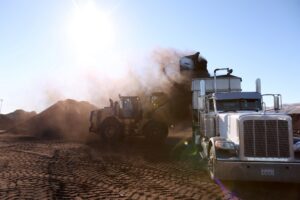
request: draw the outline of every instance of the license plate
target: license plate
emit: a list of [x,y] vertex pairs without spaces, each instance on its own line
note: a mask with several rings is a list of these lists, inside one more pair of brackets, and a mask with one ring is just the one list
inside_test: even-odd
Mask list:
[[262,168],[261,171],[261,175],[264,176],[274,176],[275,174],[275,172],[273,168]]

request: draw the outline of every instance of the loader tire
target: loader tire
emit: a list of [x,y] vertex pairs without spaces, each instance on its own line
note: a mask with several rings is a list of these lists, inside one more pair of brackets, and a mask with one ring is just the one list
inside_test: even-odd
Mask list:
[[112,144],[120,142],[123,139],[124,135],[123,128],[122,124],[115,118],[111,117],[106,119],[105,119],[100,128],[101,137],[105,143],[106,142]]
[[165,124],[161,122],[155,121],[151,121],[147,123],[144,128],[144,132],[146,139],[148,142],[154,144],[152,143],[159,144],[164,143],[165,140],[168,134],[168,126]]

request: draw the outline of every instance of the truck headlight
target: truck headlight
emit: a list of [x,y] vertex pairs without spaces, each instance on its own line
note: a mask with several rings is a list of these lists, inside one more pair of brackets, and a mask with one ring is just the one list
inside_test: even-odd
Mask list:
[[233,142],[222,140],[217,140],[219,141],[215,141],[215,146],[217,149],[230,150],[235,150],[235,146]]
[[294,152],[300,152],[300,141],[296,142],[293,146]]

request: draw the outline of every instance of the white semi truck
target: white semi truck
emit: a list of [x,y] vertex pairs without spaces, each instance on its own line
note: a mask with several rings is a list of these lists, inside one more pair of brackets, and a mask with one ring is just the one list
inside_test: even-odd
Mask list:
[[[300,161],[295,157],[298,144],[294,144],[292,128],[292,121],[290,116],[279,112],[281,108],[281,95],[277,94],[273,94],[261,95],[260,79],[256,81],[256,92],[243,92],[241,86],[242,78],[231,75],[232,70],[228,68],[222,68],[214,70],[214,77],[198,78],[192,80],[192,84],[193,132],[193,138],[194,144],[199,148],[199,153],[203,159],[207,159],[208,171],[212,179],[235,180],[268,181],[291,182],[300,182]],[[274,100],[274,106],[270,112],[267,108],[262,98],[266,96],[271,96]],[[217,76],[217,72],[226,70],[226,74]]]

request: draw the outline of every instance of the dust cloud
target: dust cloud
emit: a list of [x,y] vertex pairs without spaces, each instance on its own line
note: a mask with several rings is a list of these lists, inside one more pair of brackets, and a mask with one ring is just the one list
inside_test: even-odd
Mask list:
[[156,48],[146,56],[122,58],[118,55],[112,55],[113,59],[109,58],[102,62],[84,65],[73,67],[69,67],[64,70],[50,72],[49,78],[45,80],[46,83],[43,88],[43,95],[41,103],[46,107],[51,105],[58,101],[66,99],[73,99],[83,101],[87,101],[99,107],[108,106],[108,98],[118,100],[118,95],[148,95],[154,92],[162,92],[170,94],[175,84],[180,84],[187,79],[190,81],[190,77],[180,71],[179,62],[181,57],[192,54],[192,51],[181,51],[171,48]]
[[[77,83],[71,85],[73,90],[77,92],[75,96],[68,97],[69,94],[68,87],[56,87],[54,82],[52,86],[50,80],[48,86],[45,90],[45,95],[46,103],[52,105],[17,128],[15,128],[16,132],[26,132],[38,136],[48,138],[62,138],[70,140],[84,140],[88,137],[89,121],[90,111],[109,105],[109,98],[117,100],[119,94],[124,95],[137,95],[145,99],[153,92],[164,92],[168,97],[169,101],[161,112],[169,120],[168,124],[182,124],[177,127],[186,127],[190,125],[191,121],[190,104],[191,106],[190,83],[190,79],[195,75],[180,72],[179,61],[181,57],[191,54],[192,52],[174,50],[176,49],[157,48],[137,67],[134,62],[132,64],[124,63],[122,70],[122,76],[111,76],[112,74],[117,73],[116,69],[121,69],[121,68],[74,68],[71,74],[76,74],[76,76],[66,76],[65,82]],[[200,57],[200,61],[205,61],[200,64],[205,76],[208,74],[206,66],[207,62],[205,59]],[[74,78],[78,77],[78,80],[67,80],[67,78]],[[187,122],[186,126],[182,122]],[[197,61],[199,55],[197,54]]]

